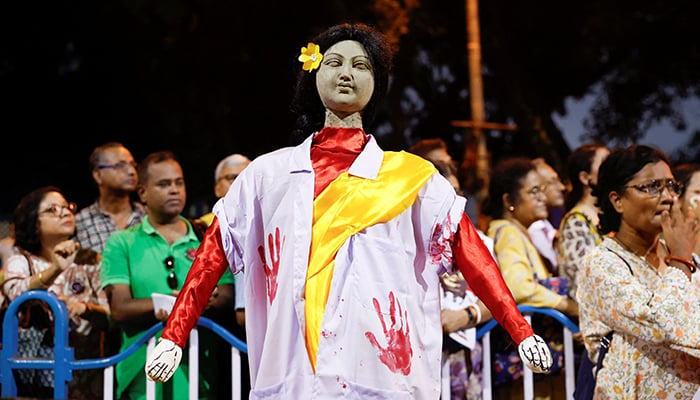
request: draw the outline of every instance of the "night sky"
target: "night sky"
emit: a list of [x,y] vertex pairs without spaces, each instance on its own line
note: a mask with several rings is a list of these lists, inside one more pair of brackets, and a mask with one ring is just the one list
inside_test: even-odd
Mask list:
[[[183,164],[188,193],[188,208],[196,203],[195,215],[213,204],[213,171],[217,162],[230,153],[242,153],[252,158],[286,145],[294,122],[289,107],[295,76],[300,67],[296,59],[301,46],[326,26],[346,21],[361,21],[376,25],[372,4],[392,5],[378,0],[281,2],[277,1],[231,2],[141,2],[80,0],[68,2],[3,2],[0,6],[0,135],[4,144],[0,162],[3,180],[0,198],[0,219],[8,219],[20,198],[38,186],[55,185],[63,189],[69,199],[82,208],[95,200],[97,193],[88,170],[88,157],[94,147],[109,141],[124,142],[138,161],[152,151],[172,150]],[[499,118],[519,117],[524,131],[510,136],[517,138],[540,135],[540,129],[526,125],[558,108],[572,94],[582,95],[599,77],[598,45],[618,46],[610,58],[628,56],[620,49],[651,42],[654,58],[628,61],[650,67],[643,74],[646,83],[653,77],[687,77],[687,85],[698,84],[692,51],[674,51],[672,46],[660,47],[667,53],[661,58],[653,41],[689,37],[698,24],[687,16],[697,15],[695,2],[664,4],[651,1],[635,2],[644,12],[628,12],[629,4],[591,0],[582,11],[572,14],[569,6],[550,0],[535,9],[526,3],[514,4],[503,1],[481,2],[483,55],[502,59],[500,65],[512,66],[505,80],[485,68],[486,112]],[[402,115],[392,114],[393,131],[387,139],[374,131],[385,150],[404,149],[413,119],[424,125],[412,131],[416,136],[454,138],[462,134],[450,126],[450,121],[470,118],[466,56],[464,2],[421,2],[421,13],[411,18],[411,31],[402,38],[401,48],[434,50],[433,60],[416,51],[397,55],[395,70],[403,69],[403,89],[408,82],[425,96]],[[404,96],[390,98],[391,110],[401,109]],[[671,19],[643,19],[645,12]],[[523,150],[529,143],[515,140],[512,146]],[[448,75],[434,64],[454,67]],[[461,149],[451,148],[453,158],[460,160]],[[401,15],[391,15],[388,23],[401,22]],[[697,49],[696,42],[682,41],[690,49]],[[666,71],[687,62],[690,68]],[[489,96],[498,97],[499,109]],[[667,25],[657,30],[656,20]]]
[[[95,146],[110,141],[120,141],[130,148],[137,162],[152,151],[172,150],[183,164],[188,192],[188,203],[208,207],[213,203],[213,171],[217,162],[226,155],[237,152],[252,157],[285,145],[293,122],[288,109],[293,83],[294,56],[307,36],[301,29],[282,35],[271,42],[264,42],[264,25],[254,29],[242,23],[253,15],[261,15],[261,4],[186,5],[174,3],[170,6],[123,4],[113,1],[95,4],[91,2],[47,3],[38,8],[29,4],[3,5],[0,20],[4,34],[0,48],[0,89],[3,148],[0,164],[3,175],[0,218],[8,219],[20,198],[35,188],[44,185],[57,185],[66,192],[68,199],[83,207],[95,200],[97,192],[88,169],[88,157]],[[276,27],[275,16],[264,22]]]

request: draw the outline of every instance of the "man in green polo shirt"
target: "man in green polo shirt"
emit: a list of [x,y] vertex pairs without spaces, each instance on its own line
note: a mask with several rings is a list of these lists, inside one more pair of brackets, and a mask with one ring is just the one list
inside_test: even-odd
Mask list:
[[[181,166],[172,153],[167,151],[153,153],[147,156],[138,167],[139,182],[137,191],[147,210],[147,214],[141,224],[114,233],[106,242],[102,258],[101,283],[108,296],[112,317],[121,329],[122,342],[120,351],[124,350],[139,338],[143,332],[157,322],[151,297],[152,293],[177,295],[191,266],[200,242],[189,221],[181,215],[186,203],[185,183]],[[147,349],[143,345],[139,350],[116,366],[117,398],[146,399],[146,379],[144,371]],[[214,342],[212,333],[203,328],[200,332],[200,367],[199,390],[200,398],[217,399],[216,368],[204,368],[215,361]],[[229,313],[233,319],[234,277],[229,271],[220,280],[207,308],[209,316]],[[186,364],[175,373],[172,385],[156,385],[157,399],[188,398],[188,373]],[[167,320],[167,313],[160,312],[158,316],[161,321]]]

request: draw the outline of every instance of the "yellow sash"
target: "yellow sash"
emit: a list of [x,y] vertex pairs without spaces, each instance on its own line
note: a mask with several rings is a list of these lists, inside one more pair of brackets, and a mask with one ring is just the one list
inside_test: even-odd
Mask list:
[[320,328],[330,289],[336,253],[349,237],[373,225],[390,221],[413,204],[420,189],[436,170],[432,164],[417,156],[403,152],[384,152],[384,157],[376,180],[362,178],[343,173],[326,187],[314,201],[314,211],[311,249],[305,289],[306,340],[307,350],[314,372],[316,368],[316,359],[320,335]]

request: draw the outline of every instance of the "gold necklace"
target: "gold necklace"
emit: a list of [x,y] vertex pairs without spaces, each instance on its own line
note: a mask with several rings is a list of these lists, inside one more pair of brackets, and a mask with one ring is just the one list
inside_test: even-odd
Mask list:
[[629,252],[645,261],[648,261],[647,257],[651,250],[654,246],[649,247],[646,252],[642,255],[640,255],[636,252],[616,235],[612,237],[616,242],[620,244],[623,248],[624,249]]

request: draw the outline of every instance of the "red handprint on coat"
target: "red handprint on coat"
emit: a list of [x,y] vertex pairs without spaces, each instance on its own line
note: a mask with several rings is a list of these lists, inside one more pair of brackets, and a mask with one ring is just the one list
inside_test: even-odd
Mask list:
[[444,225],[438,223],[435,227],[429,243],[429,250],[428,250],[432,263],[436,264],[440,264],[444,258],[447,263],[452,263],[452,252],[449,244],[454,237],[454,233],[452,230],[451,216],[449,214]]
[[[409,332],[409,327],[407,321],[407,312],[402,313],[401,305],[395,298],[393,292],[389,292],[390,308],[391,327],[388,331],[386,325],[378,300],[373,298],[374,307],[382,324],[384,334],[387,344],[386,348],[382,348],[375,337],[374,333],[367,331],[365,335],[374,347],[379,350],[379,359],[393,372],[399,371],[405,375],[410,373],[412,357],[413,353],[410,341]],[[398,317],[399,319],[397,327],[397,304],[398,306]]]
[[267,263],[265,255],[264,246],[259,246],[258,251],[264,266],[267,284],[269,302],[271,305],[276,295],[278,285],[277,278],[279,270],[281,249],[284,243],[285,238],[283,236],[280,244],[280,231],[278,226],[275,231],[275,232],[274,243],[272,234],[268,234],[268,244],[270,256],[271,268]]

